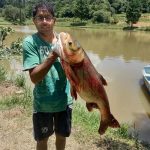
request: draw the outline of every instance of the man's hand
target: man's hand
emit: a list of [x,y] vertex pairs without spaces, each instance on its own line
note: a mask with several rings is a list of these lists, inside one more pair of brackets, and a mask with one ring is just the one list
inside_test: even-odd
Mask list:
[[52,52],[56,53],[60,58],[61,52],[61,48],[59,42],[58,41],[52,45]]
[[61,41],[60,36],[59,34],[58,39],[52,46],[52,51],[58,55],[60,57],[62,57],[63,51],[63,47]]

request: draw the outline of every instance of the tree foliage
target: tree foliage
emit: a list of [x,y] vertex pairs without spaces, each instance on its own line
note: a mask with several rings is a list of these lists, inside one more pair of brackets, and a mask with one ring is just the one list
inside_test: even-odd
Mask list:
[[103,22],[104,23],[110,23],[111,13],[107,11],[101,10],[97,10],[99,11],[95,11],[93,14],[92,22],[95,23]]
[[77,17],[81,19],[81,21],[85,19],[88,19],[89,17],[89,9],[86,1],[84,0],[76,0],[74,3],[74,10],[73,8],[74,17]]
[[0,29],[0,48],[3,48],[3,42],[8,34],[14,31],[13,30],[13,29],[9,27],[5,27],[1,26]]
[[133,23],[137,23],[139,19],[141,16],[141,4],[139,0],[129,0],[127,7],[126,13],[127,23],[130,24],[131,28],[133,25]]
[[7,5],[5,8],[3,15],[6,20],[10,21],[15,24],[19,22],[24,22],[26,17],[25,18],[25,14],[24,11],[21,11],[20,13],[20,9],[11,5]]
[[[131,12],[133,8],[129,8],[129,4],[132,0],[83,0],[0,0],[0,8],[1,8],[0,12],[3,12],[4,15],[9,5],[9,11],[14,13],[11,18],[7,16],[6,18],[13,22],[16,15],[16,13],[18,17],[17,19],[19,23],[23,23],[25,20],[25,18],[31,18],[32,16],[32,7],[39,2],[44,1],[50,2],[54,5],[56,17],[61,18],[80,18],[80,20],[83,20],[90,19],[95,22],[111,22],[112,18],[116,14],[126,13],[127,10],[128,18],[132,16],[133,16],[133,14],[128,12]],[[142,13],[149,13],[150,11],[150,0],[135,0],[141,5],[141,9]],[[137,14],[136,12],[134,15]],[[138,17],[139,16],[135,17],[138,18]],[[16,10],[13,9],[15,8]],[[132,19],[127,19],[130,20]]]

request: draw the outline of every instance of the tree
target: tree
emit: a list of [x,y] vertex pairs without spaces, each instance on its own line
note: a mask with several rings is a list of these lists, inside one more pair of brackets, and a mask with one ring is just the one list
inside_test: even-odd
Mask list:
[[139,0],[129,0],[128,4],[127,5],[126,15],[127,23],[130,24],[131,29],[133,27],[133,23],[137,23],[139,19],[141,16],[141,4]]
[[7,5],[4,10],[4,18],[9,21],[14,22],[12,23],[16,22],[17,19],[19,15],[19,9],[18,8],[11,5]]
[[127,1],[125,0],[115,0],[111,1],[112,3],[111,2],[111,7],[113,7],[115,9],[116,13],[120,13],[125,11],[125,9]]
[[61,17],[67,17],[72,18],[74,15],[70,5],[66,4],[66,6],[62,7],[62,8],[59,15]]
[[4,5],[5,4],[5,0],[0,0],[0,7],[1,9]]
[[146,13],[150,12],[150,0],[141,0],[142,12],[145,13]]
[[76,0],[74,4],[74,16],[81,19],[81,21],[84,20],[88,19],[89,15],[89,9],[86,1],[84,0]]
[[26,7],[25,6],[25,0],[16,0],[15,2],[17,6],[19,9],[19,17],[20,23],[21,25],[24,21],[25,19],[23,11],[22,13],[22,8]]
[[97,10],[99,11],[95,11],[93,14],[92,22],[95,23],[101,23],[99,22],[104,23],[110,23],[111,14],[112,13],[104,10]]

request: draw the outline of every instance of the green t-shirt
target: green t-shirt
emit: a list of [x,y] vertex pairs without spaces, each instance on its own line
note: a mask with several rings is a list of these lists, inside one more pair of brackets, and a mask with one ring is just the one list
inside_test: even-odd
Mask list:
[[[34,98],[33,105],[34,111],[39,112],[57,112],[62,111],[66,109],[67,105],[72,104],[73,101],[70,92],[70,84],[65,75],[60,63],[60,59],[57,59],[52,66],[47,74],[44,78],[43,80],[36,84],[35,85],[33,92]],[[49,43],[45,41],[41,38],[39,36],[37,33],[34,34],[25,38],[23,42],[23,64],[24,70],[27,70],[35,67],[43,62],[47,57],[51,49],[52,44]]]

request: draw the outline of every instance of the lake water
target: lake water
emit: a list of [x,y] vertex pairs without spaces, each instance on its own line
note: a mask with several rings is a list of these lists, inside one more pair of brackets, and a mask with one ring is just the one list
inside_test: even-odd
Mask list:
[[[150,64],[150,33],[142,32],[133,32],[116,30],[100,29],[86,29],[64,28],[56,28],[55,30],[58,32],[63,31],[71,33],[78,39],[85,50],[88,54],[93,63],[98,71],[105,77],[108,83],[106,89],[109,99],[111,111],[118,120],[118,121],[122,123],[127,122],[134,124],[136,129],[139,131],[139,138],[146,141],[150,141],[150,94],[147,90],[143,85],[142,74],[142,70],[145,65]],[[32,25],[31,27],[25,26],[27,27],[15,27],[16,32],[7,37],[4,44],[9,44],[13,41],[20,37],[24,37],[37,31],[35,29]],[[15,61],[10,63],[12,68],[13,63],[17,63],[17,61],[12,60]],[[9,67],[9,63],[3,61],[4,65],[6,63]]]

